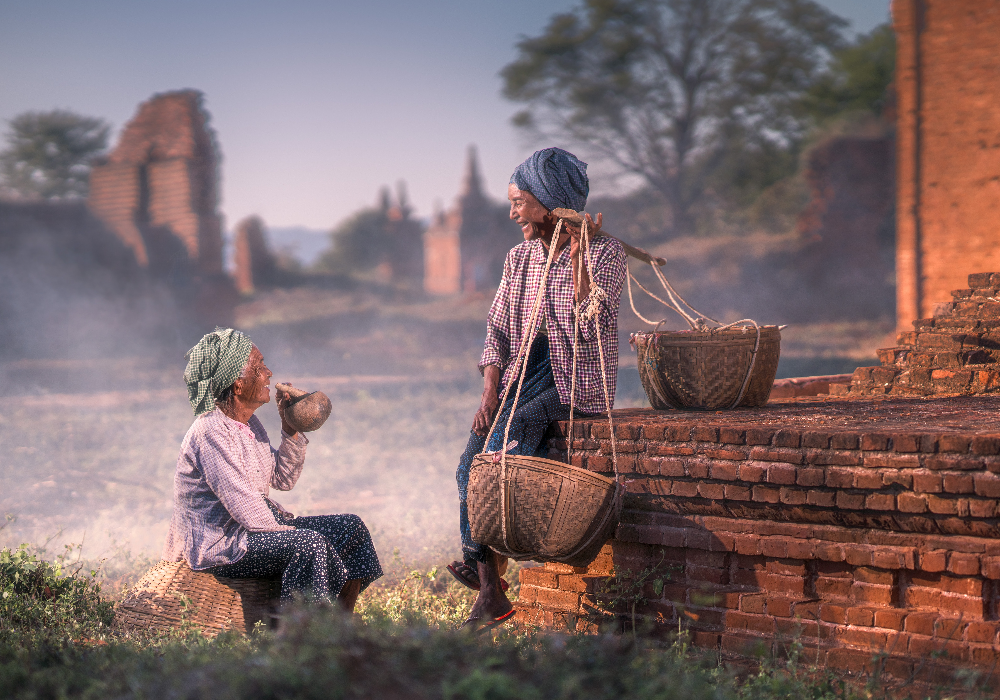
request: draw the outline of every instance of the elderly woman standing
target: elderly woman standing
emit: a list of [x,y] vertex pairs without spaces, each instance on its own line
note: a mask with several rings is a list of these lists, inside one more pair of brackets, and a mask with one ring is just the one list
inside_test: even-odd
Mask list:
[[367,527],[356,515],[294,517],[269,497],[269,489],[291,490],[302,472],[308,440],[288,424],[283,414],[289,397],[280,393],[277,404],[283,439],[275,451],[255,411],[270,400],[270,372],[260,351],[243,332],[221,328],[204,336],[189,352],[185,378],[195,418],[182,443],[174,481],[174,510],[162,557],[169,561],[187,561],[192,569],[235,578],[281,578],[281,599],[287,601],[297,594],[324,601],[337,597],[344,608],[353,611],[359,593],[383,574]]
[[[521,228],[525,240],[508,253],[501,282],[488,316],[487,337],[479,366],[485,380],[482,400],[473,422],[472,433],[457,470],[464,561],[455,561],[447,568],[462,583],[480,592],[466,625],[491,627],[509,619],[513,613],[501,575],[507,559],[472,540],[466,500],[472,459],[484,450],[500,451],[504,433],[499,427],[486,446],[486,438],[499,404],[499,388],[517,379],[519,370],[513,363],[526,339],[526,327],[535,299],[558,220],[551,210],[565,207],[582,213],[590,190],[585,163],[560,148],[549,148],[534,153],[516,169],[509,183],[510,216]],[[579,414],[588,415],[605,411],[605,390],[614,397],[618,360],[617,310],[627,268],[622,244],[609,236],[590,239],[593,280],[581,256],[581,229],[565,222],[543,293],[540,331],[531,346],[520,399],[511,424],[509,454],[548,456],[543,437],[550,422],[569,418],[573,349],[576,344],[575,408]],[[498,426],[507,421],[514,398],[512,390],[500,410]],[[586,214],[589,232],[600,229],[603,217],[598,213],[596,221]],[[598,341],[598,324],[606,366],[602,374]],[[574,339],[574,316],[580,313],[578,334]]]

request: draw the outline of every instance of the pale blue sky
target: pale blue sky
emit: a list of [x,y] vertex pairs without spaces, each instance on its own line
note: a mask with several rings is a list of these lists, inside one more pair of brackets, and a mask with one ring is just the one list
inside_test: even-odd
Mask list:
[[[489,193],[503,198],[511,169],[532,150],[508,124],[516,107],[500,98],[498,71],[515,56],[514,44],[521,35],[537,35],[552,14],[575,6],[575,0],[366,0],[348,3],[337,0],[284,0],[280,2],[221,0],[0,0],[0,121],[24,111],[65,108],[110,120],[117,133],[139,104],[156,92],[189,87],[203,90],[222,149],[222,207],[228,227],[246,215],[258,213],[271,225],[329,228],[356,209],[373,202],[380,186],[405,179],[418,215],[429,216],[436,200],[448,205],[458,191],[467,145],[477,144]],[[822,4],[852,21],[853,31],[865,31],[888,19],[889,0],[821,0]]]

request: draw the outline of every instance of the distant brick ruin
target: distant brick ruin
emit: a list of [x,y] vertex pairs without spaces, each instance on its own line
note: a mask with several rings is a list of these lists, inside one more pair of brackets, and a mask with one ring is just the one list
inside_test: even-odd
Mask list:
[[514,230],[507,221],[506,206],[493,203],[483,191],[475,148],[470,146],[463,186],[454,206],[446,212],[437,212],[424,236],[424,290],[430,294],[444,295],[482,291],[497,287],[500,279],[506,254],[518,242]]
[[950,290],[963,286],[966,275],[978,269],[1000,269],[1000,103],[997,99],[1000,54],[997,50],[997,37],[1000,33],[1000,7],[994,0],[893,0],[892,11],[897,38],[897,229],[897,318],[900,331],[907,331],[913,320],[931,317],[935,301],[947,298]]
[[242,294],[252,294],[258,287],[276,284],[278,274],[277,261],[268,244],[264,223],[260,217],[252,216],[244,219],[236,227],[234,245],[234,279],[237,291]]
[[895,214],[894,140],[888,125],[874,124],[870,129],[881,134],[833,137],[811,149],[806,162],[805,176],[811,192],[810,202],[800,216],[796,229],[804,244],[795,264],[805,296],[820,295],[831,299],[824,305],[834,305],[855,317],[890,317],[893,313],[893,277],[895,251],[893,230]]
[[213,322],[226,323],[236,298],[231,281],[223,272],[221,216],[218,212],[218,160],[214,134],[208,125],[208,115],[202,106],[203,94],[192,89],[159,94],[144,103],[124,129],[118,143],[104,161],[92,167],[88,205],[91,211],[133,251],[136,261],[155,278],[162,279],[184,296],[184,302]]

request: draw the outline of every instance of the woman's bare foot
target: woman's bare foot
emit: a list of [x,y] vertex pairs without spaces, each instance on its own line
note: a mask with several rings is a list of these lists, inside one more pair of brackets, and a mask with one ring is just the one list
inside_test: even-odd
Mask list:
[[500,584],[501,578],[499,570],[499,563],[500,557],[494,553],[487,562],[478,562],[478,570],[481,586],[479,593],[465,625],[478,626],[489,623],[509,613],[513,608],[502,589]]
[[356,605],[357,599],[361,590],[361,580],[357,579],[347,580],[338,596],[338,601],[343,608],[348,612],[353,613]]

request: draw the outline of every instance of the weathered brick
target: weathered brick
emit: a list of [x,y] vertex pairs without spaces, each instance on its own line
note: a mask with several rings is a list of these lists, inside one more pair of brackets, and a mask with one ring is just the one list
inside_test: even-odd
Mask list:
[[766,472],[767,465],[758,463],[746,463],[739,466],[739,478],[744,481],[749,482],[757,482],[762,481]]
[[932,513],[940,515],[958,515],[958,500],[953,498],[934,496],[936,495],[928,495],[927,500],[928,510]]
[[769,483],[784,485],[796,484],[797,467],[791,464],[770,464],[767,470],[766,481]]
[[733,484],[725,484],[724,497],[726,500],[745,501],[752,500],[752,493],[750,487]]
[[1000,476],[989,473],[983,474],[975,474],[973,478],[975,495],[993,498],[1000,497]]
[[807,495],[807,491],[803,489],[791,487],[780,487],[779,498],[781,503],[788,505],[802,505],[806,503]]
[[918,468],[921,464],[919,454],[908,454],[886,453],[872,452],[870,453],[865,453],[863,462],[865,467],[908,468]]
[[946,433],[938,435],[939,452],[960,453],[964,453],[968,452],[971,442],[971,438],[965,435],[950,433]]
[[731,427],[720,427],[719,432],[719,443],[739,445],[745,444],[745,430]]
[[836,492],[832,491],[826,491],[810,490],[807,494],[807,504],[822,507],[834,507],[836,496]]
[[898,433],[893,435],[892,444],[893,442],[893,451],[901,453],[912,453],[920,451],[920,435],[906,433],[902,434]]
[[906,613],[904,610],[882,609],[877,609],[874,613],[874,626],[885,629],[889,629],[898,631],[902,631]]
[[682,477],[685,473],[684,460],[673,458],[665,458],[658,461],[659,462],[660,475],[670,477]]
[[778,503],[780,499],[780,493],[778,488],[759,485],[753,487],[752,494],[752,498],[754,502],[773,503]]
[[965,494],[974,493],[973,477],[969,474],[957,473],[944,473],[942,476],[943,491],[950,493],[956,493]]
[[979,555],[970,553],[952,552],[948,558],[948,563],[947,570],[951,573],[958,575],[978,575],[980,571],[980,560]]
[[1000,437],[990,436],[978,436],[972,438],[970,445],[970,453],[978,455],[995,455],[1000,454]]
[[889,449],[890,437],[888,434],[880,433],[868,433],[861,435],[860,448],[866,451],[885,451]]
[[869,510],[886,511],[890,511],[895,510],[895,495],[887,493],[876,493],[868,495],[865,499],[864,507]]
[[698,486],[698,492],[701,497],[712,500],[720,500],[724,499],[724,490],[725,486],[723,484],[707,483],[700,483]]
[[763,446],[758,446],[751,448],[750,459],[754,460],[770,462],[782,462],[790,464],[801,464],[803,461],[803,455],[801,451],[797,449],[787,448],[771,448]]
[[817,468],[800,467],[797,472],[796,483],[801,486],[822,486],[825,480],[825,470]]
[[883,485],[883,477],[881,472],[873,469],[855,469],[854,487],[861,489],[880,489]]
[[807,450],[805,456],[805,461],[810,464],[821,465],[841,465],[850,466],[862,464],[862,452],[852,451],[812,450]]
[[904,493],[900,493],[897,497],[897,506],[900,511],[907,513],[922,513],[927,511],[926,499],[922,496],[914,494]]
[[856,433],[844,432],[838,432],[831,435],[830,448],[837,450],[854,450],[858,449],[859,443],[859,437]]
[[831,434],[827,432],[817,431],[804,431],[801,437],[801,447],[806,448],[814,448],[825,449],[829,448],[831,438]]
[[700,442],[719,442],[719,431],[717,427],[707,426],[694,426],[691,431],[691,439]]
[[770,445],[775,431],[770,429],[760,428],[751,428],[746,430],[745,437],[747,445]]
[[702,449],[701,454],[713,460],[744,460],[747,455],[745,449],[720,448]]
[[928,472],[915,471],[913,474],[913,490],[918,493],[939,493],[943,491],[942,480],[940,474]]
[[922,571],[931,572],[940,572],[946,570],[947,560],[947,551],[939,549],[919,553],[918,560],[919,567]]
[[826,486],[832,488],[849,488],[853,487],[855,474],[854,470],[842,468],[830,468],[826,470]]
[[774,434],[773,441],[773,445],[777,447],[792,448],[798,448],[800,445],[801,436],[798,431],[785,429],[780,429]]
[[838,491],[836,497],[836,506],[841,509],[848,510],[859,510],[865,507],[865,494],[860,494],[852,493],[845,491]]

